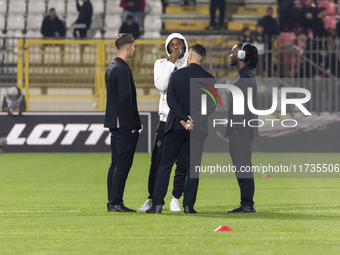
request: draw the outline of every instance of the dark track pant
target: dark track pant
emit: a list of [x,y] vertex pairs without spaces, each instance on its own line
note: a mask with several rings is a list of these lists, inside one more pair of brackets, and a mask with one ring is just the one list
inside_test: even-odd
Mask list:
[[134,155],[137,143],[139,136],[139,132],[135,131],[133,134],[129,128],[119,128],[117,129],[111,129],[111,148],[112,152],[111,159],[111,164],[109,168],[107,182],[108,196],[108,200],[111,205],[115,205],[123,202],[123,195],[127,178],[132,165]]
[[241,166],[244,170],[246,166],[250,170],[252,166],[251,158],[252,156],[252,148],[253,138],[251,132],[245,132],[238,135],[234,132],[231,133],[229,137],[229,145],[230,153],[232,160],[233,164],[236,168],[236,175],[238,183],[240,188],[241,198],[241,205],[253,205],[254,203],[253,199],[255,190],[254,177],[253,172],[242,172]]
[[[189,166],[191,162],[191,164],[200,165],[201,161],[203,147],[206,136],[206,134],[202,134],[198,132],[195,135],[183,130],[184,131],[171,131],[165,135],[165,139],[162,158],[160,164],[155,184],[153,195],[153,205],[164,205],[164,198],[167,192],[172,167],[180,150],[181,146],[185,145],[186,150],[187,154],[187,172],[185,184],[184,189],[184,193],[183,206],[191,206],[195,205],[197,193],[199,180],[197,174],[190,179],[191,175],[190,166],[194,169],[194,165]],[[191,147],[190,144],[190,138],[191,139]],[[189,137],[192,135],[192,139]],[[189,160],[191,156],[192,160]]]
[[82,38],[80,39],[86,38],[87,34],[87,29],[75,29],[73,33],[73,36],[76,38]]
[[[150,170],[149,175],[148,187],[149,195],[149,199],[153,199],[153,193],[155,182],[161,159],[163,153],[164,141],[165,136],[164,135],[165,126],[166,122],[160,121],[157,128],[155,140],[153,149],[152,153]],[[187,168],[186,165],[186,161],[187,153],[184,144],[180,149],[179,153],[176,160],[176,166],[172,194],[175,198],[179,199],[183,194]]]

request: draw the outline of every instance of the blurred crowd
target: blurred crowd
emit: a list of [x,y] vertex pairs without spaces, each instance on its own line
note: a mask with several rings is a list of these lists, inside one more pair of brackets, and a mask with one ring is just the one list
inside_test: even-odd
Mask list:
[[[264,64],[267,61],[266,66],[270,67],[273,61],[270,52],[273,48],[275,43],[282,50],[289,49],[293,50],[302,57],[298,58],[289,52],[283,53],[279,56],[280,69],[289,67],[289,77],[304,77],[311,78],[339,76],[339,57],[335,52],[340,50],[340,41],[336,38],[340,38],[340,22],[336,23],[336,13],[335,2],[331,0],[325,1],[304,0],[300,1],[300,7],[295,6],[294,0],[278,0],[278,21],[272,17],[274,12],[272,7],[268,7],[266,11],[266,15],[257,21],[255,32],[247,27],[243,29],[239,40],[252,43],[256,45],[259,51],[260,59],[264,51],[267,50],[269,56],[266,60],[262,59],[263,66],[263,70],[265,69]],[[267,75],[271,77],[272,68],[269,67]],[[281,72],[286,77],[287,73]],[[278,38],[277,42],[273,38]]]
[[[140,35],[141,15],[143,14],[145,6],[145,0],[121,0],[120,5],[123,9],[123,20],[120,28],[118,33],[128,33],[133,35],[135,39],[139,39]],[[74,0],[79,14],[78,15],[77,19],[73,22],[71,27],[72,33],[75,38],[86,38],[88,29],[90,29],[92,21],[93,11],[92,4],[90,0],[82,0],[82,5],[78,0]],[[51,8],[48,13],[48,14],[43,20],[41,28],[41,32],[44,37],[49,38],[58,38],[65,37],[66,31],[65,25],[63,21],[57,16],[57,11],[55,8]],[[112,35],[113,38],[116,35]]]

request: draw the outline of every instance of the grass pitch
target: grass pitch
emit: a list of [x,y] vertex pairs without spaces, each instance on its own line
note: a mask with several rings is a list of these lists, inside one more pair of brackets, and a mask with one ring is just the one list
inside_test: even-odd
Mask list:
[[[237,207],[239,202],[239,190],[235,179],[201,179],[196,207],[198,215],[189,215],[168,212],[172,185],[170,187],[162,215],[148,215],[144,213],[128,214],[106,212],[106,175],[110,160],[110,154],[0,154],[0,254],[184,254],[340,254],[340,179],[283,179],[277,178],[267,179],[259,178],[255,180],[256,184],[255,202],[258,213],[254,214],[230,215],[226,211]],[[147,183],[150,160],[150,154],[137,154],[127,182],[124,200],[127,206],[136,209],[142,205],[147,197]],[[293,159],[318,160],[324,157],[327,163],[330,158],[339,164],[340,154],[285,154],[286,160]],[[254,161],[271,161],[275,164],[278,154],[255,153]],[[226,225],[235,230],[231,232],[213,232],[219,225]]]

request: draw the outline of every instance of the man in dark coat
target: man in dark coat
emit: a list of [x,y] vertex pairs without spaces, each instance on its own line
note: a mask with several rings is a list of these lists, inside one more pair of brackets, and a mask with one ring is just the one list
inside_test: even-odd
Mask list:
[[128,16],[126,22],[123,22],[120,28],[119,33],[123,33],[132,34],[133,36],[136,40],[140,37],[140,33],[139,24],[137,24],[134,20],[132,16]]
[[300,10],[298,14],[298,23],[300,27],[300,28],[307,29],[312,29],[313,27],[313,20],[316,18],[317,14],[317,10],[313,7],[312,6],[313,0],[306,0],[305,6],[303,6]]
[[[79,0],[76,0],[76,3],[77,9],[79,13],[77,20],[72,24],[73,26],[73,35],[74,37],[85,38],[87,34],[87,31],[90,27],[92,22],[93,8],[91,3],[90,0],[82,0],[83,4],[81,5],[79,4]],[[78,34],[79,31],[79,36]]]
[[294,0],[278,0],[279,12],[279,16],[280,30],[281,32],[285,31],[286,32],[290,32],[294,30],[296,20],[295,19],[295,9]]
[[111,163],[108,173],[107,185],[108,193],[108,201],[107,208],[109,212],[137,212],[126,207],[123,203],[123,195],[128,174],[132,165],[134,155],[139,135],[138,131],[141,127],[140,117],[137,106],[136,95],[136,90],[131,70],[127,64],[127,60],[132,57],[135,49],[134,38],[128,34],[119,34],[115,42],[118,53],[116,58],[110,64],[106,72],[105,77],[107,95],[107,99],[105,117],[105,122],[104,126],[110,129],[111,135],[111,148],[112,152]]
[[44,37],[54,38],[58,38],[66,36],[65,35],[65,27],[62,21],[60,20],[56,14],[56,10],[53,8],[52,7],[49,11],[49,14],[46,16],[45,17],[42,23],[41,32]]
[[[207,114],[203,116],[199,114],[201,107],[200,100],[194,100],[194,104],[190,104],[191,98],[190,83],[192,78],[207,78],[211,80],[215,83],[214,77],[202,68],[201,66],[206,55],[206,50],[201,44],[195,44],[190,49],[187,60],[188,66],[182,68],[177,70],[170,76],[167,95],[167,100],[170,110],[166,124],[165,131],[165,138],[162,157],[155,184],[153,195],[153,206],[145,212],[148,213],[162,213],[162,208],[168,188],[171,170],[174,163],[183,144],[186,146],[187,160],[187,172],[184,190],[184,197],[183,201],[184,213],[197,213],[194,209],[198,187],[198,176],[190,170],[194,166],[200,166],[202,153],[204,144],[208,131],[207,118],[215,109],[215,104],[210,99],[207,108]],[[192,122],[195,121],[195,126],[193,130]],[[193,93],[199,91],[197,88]]]
[[234,111],[234,103],[237,104],[237,98],[233,98],[233,94],[230,94],[228,114],[228,122],[226,136],[229,137],[229,150],[233,164],[236,168],[236,175],[240,190],[241,196],[240,206],[237,208],[229,211],[229,213],[252,213],[256,212],[253,199],[255,190],[254,177],[252,170],[252,164],[251,160],[252,152],[252,145],[254,137],[258,135],[258,129],[253,122],[251,127],[248,120],[257,119],[257,116],[250,111],[247,103],[248,99],[248,88],[252,88],[253,93],[251,99],[254,106],[256,101],[257,87],[255,77],[252,71],[257,65],[258,57],[257,48],[249,43],[241,43],[234,46],[230,56],[230,62],[232,66],[236,66],[239,71],[232,84],[244,93],[244,110],[243,114],[236,114]]

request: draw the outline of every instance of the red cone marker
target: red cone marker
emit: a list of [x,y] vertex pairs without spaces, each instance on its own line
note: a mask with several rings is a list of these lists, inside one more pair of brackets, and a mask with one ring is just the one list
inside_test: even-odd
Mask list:
[[221,226],[216,229],[213,231],[234,231],[234,230],[227,226]]
[[264,178],[273,178],[273,176],[269,174],[267,174],[262,177]]

